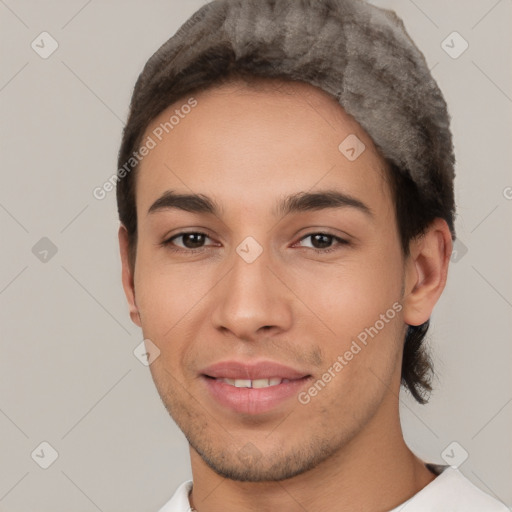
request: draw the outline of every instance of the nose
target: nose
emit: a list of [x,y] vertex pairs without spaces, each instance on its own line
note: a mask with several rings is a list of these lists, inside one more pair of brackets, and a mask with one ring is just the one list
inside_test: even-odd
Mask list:
[[232,268],[217,286],[214,298],[216,305],[212,315],[212,321],[215,327],[222,331],[231,333],[239,339],[253,341],[262,336],[268,336],[289,330],[292,324],[292,302],[293,296],[278,269],[277,265],[273,265],[264,251],[255,261],[249,263],[235,253]]

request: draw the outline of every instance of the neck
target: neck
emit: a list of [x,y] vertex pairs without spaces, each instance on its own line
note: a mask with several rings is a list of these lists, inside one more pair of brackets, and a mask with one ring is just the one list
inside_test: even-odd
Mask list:
[[409,449],[404,441],[399,420],[397,403],[396,414],[390,416],[377,413],[364,430],[331,457],[313,469],[287,480],[271,482],[239,482],[223,478],[211,470],[192,448],[191,459],[194,485],[190,500],[193,507],[199,512],[261,512],[277,510],[284,512],[293,512],[305,510],[318,510],[344,512],[359,510],[374,512],[393,509],[411,497],[436,478]]

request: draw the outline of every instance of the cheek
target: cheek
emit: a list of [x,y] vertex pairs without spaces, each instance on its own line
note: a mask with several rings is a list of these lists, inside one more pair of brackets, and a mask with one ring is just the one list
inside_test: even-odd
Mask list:
[[155,253],[142,249],[137,256],[135,275],[135,292],[137,305],[140,313],[144,335],[150,339],[163,340],[171,336],[182,318],[186,316],[198,300],[197,296],[201,291],[195,289],[194,283],[197,283],[197,278],[191,279],[190,274],[175,266],[171,266],[155,259]]
[[137,267],[135,274],[135,293],[141,319],[143,336],[154,342],[160,350],[160,356],[151,367],[152,372],[160,372],[160,380],[164,381],[170,379],[164,369],[170,370],[173,375],[181,374],[188,365],[185,359],[195,352],[208,319],[207,310],[212,290],[218,280],[219,273],[210,265],[201,265],[200,263],[184,264],[169,263],[163,251],[142,248],[137,257]]
[[349,402],[356,396],[370,400],[382,393],[382,381],[389,383],[395,371],[402,344],[403,319],[401,313],[402,263],[399,244],[382,241],[372,247],[348,257],[340,265],[328,265],[316,268],[314,273],[299,272],[295,283],[301,289],[297,293],[312,310],[315,318],[305,328],[310,331],[305,338],[320,340],[324,357],[325,370],[336,376],[329,385],[330,390],[326,395],[336,404]]
[[[321,321],[331,334],[345,340],[355,337],[367,327],[372,325],[401,299],[402,275],[399,253],[392,253],[380,250],[375,250],[355,255],[345,259],[339,264],[316,266],[307,270],[301,269],[289,274],[298,297],[302,299],[317,319]],[[391,313],[394,318],[397,306]]]

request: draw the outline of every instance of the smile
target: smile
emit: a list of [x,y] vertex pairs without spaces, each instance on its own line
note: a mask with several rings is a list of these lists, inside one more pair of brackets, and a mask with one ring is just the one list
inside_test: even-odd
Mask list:
[[290,382],[290,380],[277,377],[266,379],[267,378],[250,380],[251,379],[231,379],[227,378],[215,379],[238,388],[252,388],[259,389],[276,386],[282,383]]

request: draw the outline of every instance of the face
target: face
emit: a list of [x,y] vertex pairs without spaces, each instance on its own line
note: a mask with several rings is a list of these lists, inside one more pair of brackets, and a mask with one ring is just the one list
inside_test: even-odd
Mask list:
[[[155,385],[167,409],[189,440],[193,453],[221,475],[238,480],[255,481],[278,480],[308,471],[371,431],[376,421],[396,412],[387,389],[398,391],[404,328],[402,302],[405,271],[390,189],[385,177],[384,164],[367,133],[326,94],[304,83],[277,87],[269,82],[266,86],[251,87],[230,83],[194,96],[198,104],[161,139],[140,164],[136,182],[138,238],[133,279],[132,318],[161,353],[150,366]],[[148,127],[145,137],[152,134],[188,101],[188,97],[166,110]]]

